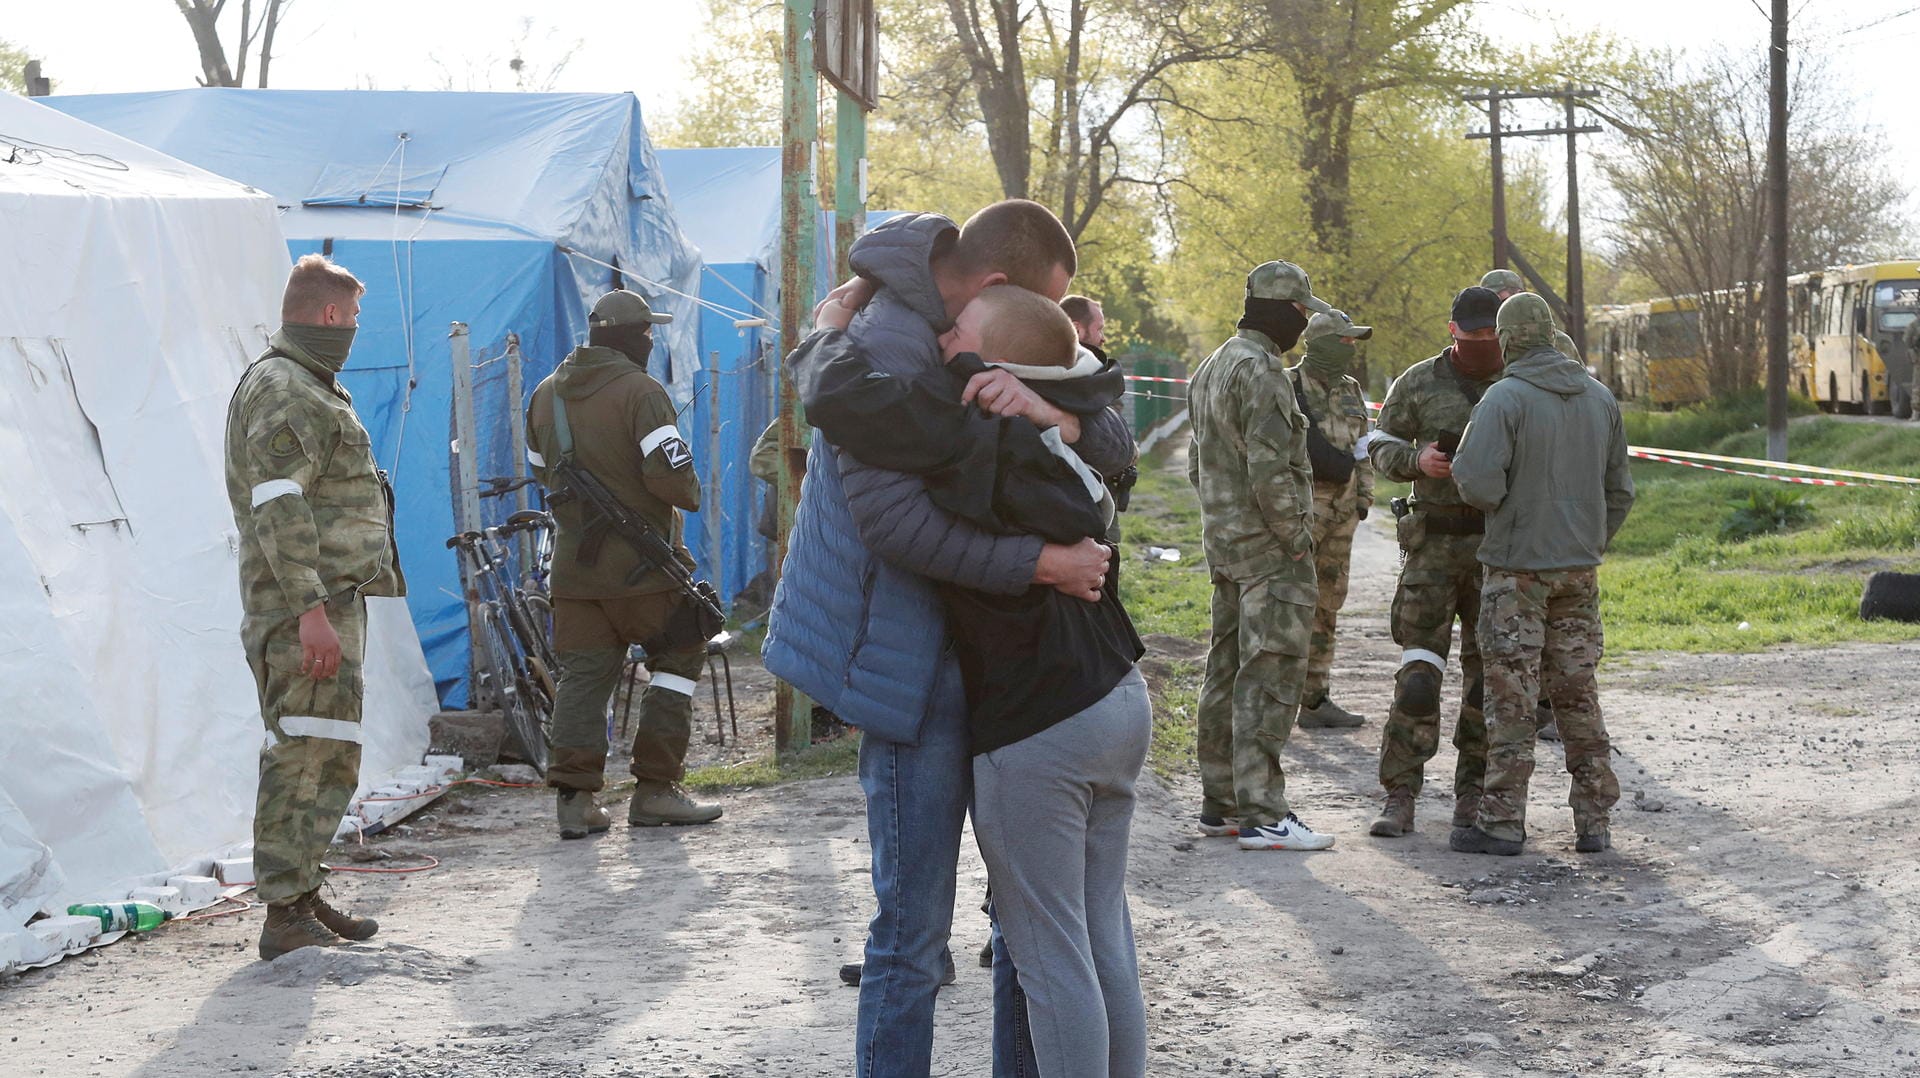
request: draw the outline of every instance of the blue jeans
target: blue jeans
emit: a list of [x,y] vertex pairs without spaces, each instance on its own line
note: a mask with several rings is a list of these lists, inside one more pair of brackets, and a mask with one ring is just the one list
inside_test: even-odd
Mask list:
[[1038,1078],[1040,1073],[1035,1055],[1028,1018],[1026,997],[1019,984],[1017,975],[996,917],[993,926],[991,941],[993,960],[992,974],[994,993],[993,1078]]
[[[859,1078],[925,1078],[930,1073],[936,996],[943,971],[942,951],[948,944],[957,889],[957,860],[972,787],[972,770],[958,665],[949,657],[942,663],[918,745],[907,746],[865,736],[860,747],[859,774],[866,801],[876,910],[869,927],[861,979],[856,1032],[856,1072]],[[994,1071],[997,1078],[1033,1075],[1037,1071],[1003,1068],[1001,1046],[1024,1042],[1024,1031],[1013,1028],[1013,1013],[1025,1007],[1002,1006],[1001,971],[1005,967],[1009,993],[1016,991],[996,933]]]

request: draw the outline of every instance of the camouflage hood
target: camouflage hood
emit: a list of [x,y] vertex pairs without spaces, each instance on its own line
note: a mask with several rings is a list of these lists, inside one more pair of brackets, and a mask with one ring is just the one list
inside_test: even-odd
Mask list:
[[617,378],[644,369],[633,362],[623,353],[611,348],[583,344],[567,357],[554,374],[555,387],[562,398],[569,401],[586,399]]
[[1515,295],[1503,302],[1497,314],[1496,327],[1504,355],[1509,364],[1537,347],[1551,346],[1556,329],[1550,309],[1544,299],[1537,294],[1523,292]]

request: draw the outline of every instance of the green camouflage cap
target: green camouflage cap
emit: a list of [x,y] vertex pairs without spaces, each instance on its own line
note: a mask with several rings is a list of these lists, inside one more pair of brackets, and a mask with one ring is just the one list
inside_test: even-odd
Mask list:
[[653,312],[645,298],[630,290],[621,289],[608,292],[595,303],[589,318],[589,326],[595,328],[631,325],[642,323],[663,324],[672,322],[673,316],[666,312]]
[[1333,310],[1331,305],[1313,295],[1307,273],[1300,266],[1284,261],[1270,261],[1257,266],[1247,277],[1247,296],[1255,298],[1284,300],[1300,303],[1311,311],[1323,313]]
[[1519,273],[1508,269],[1494,269],[1485,274],[1479,283],[1481,287],[1487,288],[1497,293],[1515,293],[1527,290]]
[[1551,311],[1545,299],[1534,293],[1521,291],[1503,302],[1497,315],[1496,328],[1504,355],[1509,359],[1514,359],[1538,347],[1551,346],[1557,331]]
[[1323,337],[1369,339],[1374,331],[1372,326],[1354,324],[1344,312],[1336,309],[1312,315],[1302,335],[1303,342]]

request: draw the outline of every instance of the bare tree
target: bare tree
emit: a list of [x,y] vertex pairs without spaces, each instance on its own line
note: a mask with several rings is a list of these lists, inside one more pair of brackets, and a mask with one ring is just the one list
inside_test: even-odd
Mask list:
[[228,8],[229,0],[172,0],[188,24],[198,51],[201,73],[196,80],[203,86],[239,87],[245,85],[250,56],[258,55],[258,87],[265,88],[268,84],[274,37],[280,23],[294,0],[240,0],[238,33],[235,51],[237,62],[229,63],[227,47],[221,36],[219,21]]
[[953,63],[951,53],[935,52],[909,79],[908,92],[944,95],[957,119],[982,122],[1004,197],[1032,197],[1054,208],[1074,237],[1081,237],[1115,189],[1127,185],[1163,189],[1170,183],[1162,119],[1168,110],[1186,108],[1171,75],[1182,67],[1244,56],[1255,41],[1241,20],[1223,16],[1220,6],[1196,0],[946,0],[951,33],[945,36],[963,63]]
[[[1715,53],[1687,70],[1677,55],[1651,68],[1670,73],[1643,87],[1625,108],[1610,116],[1627,136],[1623,152],[1602,158],[1601,168],[1622,207],[1617,221],[1622,261],[1649,277],[1666,295],[1695,296],[1710,391],[1719,395],[1754,385],[1760,378],[1759,291],[1766,233],[1765,157],[1767,137],[1767,75],[1764,62]],[[1804,65],[1796,73],[1789,101],[1794,115],[1788,148],[1792,184],[1789,199],[1789,273],[1875,257],[1890,250],[1898,235],[1905,189],[1881,167],[1877,140],[1850,117],[1847,103],[1832,96],[1819,72]]]

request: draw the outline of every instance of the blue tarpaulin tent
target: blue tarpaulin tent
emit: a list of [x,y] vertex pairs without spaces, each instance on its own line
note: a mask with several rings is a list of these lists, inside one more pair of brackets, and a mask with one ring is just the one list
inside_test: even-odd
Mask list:
[[[698,288],[700,256],[679,228],[633,95],[191,89],[172,92],[47,98],[47,105],[274,196],[291,253],[327,252],[368,284],[358,338],[344,378],[374,439],[377,459],[393,473],[400,504],[398,534],[414,618],[443,701],[463,700],[469,639],[457,568],[443,541],[455,531],[449,471],[451,383],[449,324],[468,325],[475,361],[481,476],[512,474],[507,401],[498,358],[514,334],[526,359],[526,392],[586,335],[585,314],[594,299],[621,278],[677,319],[660,334],[651,368],[685,404],[699,385],[698,311],[686,294]],[[697,449],[699,416],[683,416],[682,425]],[[491,521],[512,506],[488,507]]]

